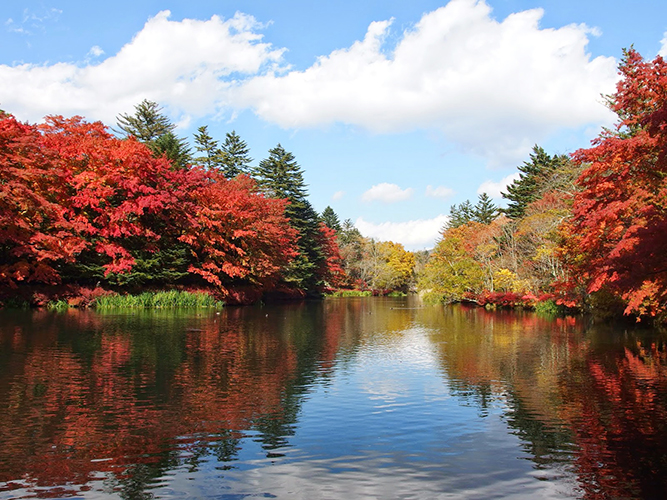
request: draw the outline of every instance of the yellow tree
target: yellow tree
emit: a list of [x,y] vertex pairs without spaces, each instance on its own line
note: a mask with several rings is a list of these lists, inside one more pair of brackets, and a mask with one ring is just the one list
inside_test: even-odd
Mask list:
[[446,229],[435,247],[418,283],[418,287],[427,301],[440,301],[448,303],[460,300],[468,293],[476,294],[484,291],[487,274],[481,265],[466,252],[465,245],[469,238],[471,226],[467,224],[454,228]]
[[385,273],[386,278],[381,288],[394,290],[407,288],[412,280],[415,263],[415,257],[413,253],[405,250],[402,244],[389,241],[379,243],[380,253],[385,263]]

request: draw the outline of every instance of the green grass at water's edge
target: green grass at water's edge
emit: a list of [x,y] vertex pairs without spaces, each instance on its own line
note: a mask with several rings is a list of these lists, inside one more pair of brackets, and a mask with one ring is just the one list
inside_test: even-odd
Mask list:
[[220,308],[224,306],[224,302],[216,300],[213,296],[203,292],[192,292],[172,290],[173,291],[153,292],[146,292],[136,295],[125,295],[118,294],[102,296],[97,298],[92,302],[91,307],[98,309],[107,309],[118,308],[122,309],[139,308],[147,309],[156,308]]
[[364,291],[358,290],[338,290],[333,292],[325,294],[325,297],[368,297],[372,296],[372,292],[368,290]]

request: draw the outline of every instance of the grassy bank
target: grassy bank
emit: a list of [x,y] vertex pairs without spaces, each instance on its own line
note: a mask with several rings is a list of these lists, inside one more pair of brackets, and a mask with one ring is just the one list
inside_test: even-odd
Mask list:
[[361,290],[345,290],[341,289],[325,294],[325,297],[368,297],[372,296],[372,292],[368,290],[363,291]]
[[140,308],[220,308],[224,306],[224,303],[215,299],[212,295],[202,292],[192,292],[172,290],[173,291],[151,292],[145,292],[138,295],[124,295],[116,294],[97,297],[90,305],[97,309],[108,309],[119,308],[123,309]]
[[366,297],[377,296],[400,297],[404,297],[408,295],[403,292],[399,291],[379,290],[358,290],[340,289],[335,291],[325,294],[325,297]]

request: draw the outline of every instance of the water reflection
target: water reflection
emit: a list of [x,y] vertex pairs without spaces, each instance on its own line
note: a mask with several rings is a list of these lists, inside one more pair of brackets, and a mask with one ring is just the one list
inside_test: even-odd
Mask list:
[[506,405],[505,419],[522,439],[525,449],[538,470],[551,467],[556,463],[571,464],[585,498],[664,498],[667,493],[667,356],[665,337],[653,331],[618,329],[597,325],[587,325],[573,318],[550,320],[531,313],[483,313],[476,309],[447,309],[444,314],[450,317],[451,332],[443,331],[437,318],[423,319],[431,328],[430,339],[439,345],[441,364],[456,393],[462,394],[480,408],[482,414],[491,401],[499,399]]
[[171,498],[179,496],[230,498],[264,495],[291,498],[383,497],[526,498],[660,498],[666,496],[667,390],[665,337],[654,332],[605,329],[571,318],[547,319],[531,313],[489,312],[471,307],[421,308],[410,300],[365,298],[250,308],[229,308],[219,313],[147,312],[115,315],[73,310],[66,313],[0,311],[0,498],[45,497],[116,498]]

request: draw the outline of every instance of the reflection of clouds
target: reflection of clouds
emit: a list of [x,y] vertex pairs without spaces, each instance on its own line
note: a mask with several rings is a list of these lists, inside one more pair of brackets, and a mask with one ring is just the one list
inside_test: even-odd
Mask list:
[[400,449],[387,453],[365,451],[331,458],[320,458],[297,453],[293,456],[278,461],[266,459],[251,461],[238,470],[225,471],[224,476],[210,463],[194,474],[182,469],[162,483],[153,493],[158,497],[170,495],[198,498],[216,490],[221,498],[254,497],[267,497],[283,499],[395,498],[466,499],[510,498],[515,499],[555,499],[581,497],[573,474],[566,470],[534,471],[529,462],[507,452],[515,449],[517,438],[508,433],[498,418],[485,432],[472,433],[460,441],[456,453],[430,450],[431,456],[420,456],[423,450]]
[[[375,404],[376,408],[391,412],[394,406],[405,404],[397,401],[416,389],[413,385],[432,382],[432,375],[438,364],[435,350],[422,329],[418,328],[413,328],[399,332],[385,332],[379,333],[371,338],[359,352],[357,357],[360,368],[357,374],[360,380],[361,390],[370,395],[370,399],[383,401],[388,404]],[[437,382],[438,392],[444,396],[443,383]],[[420,372],[429,374],[421,378],[416,375]]]

